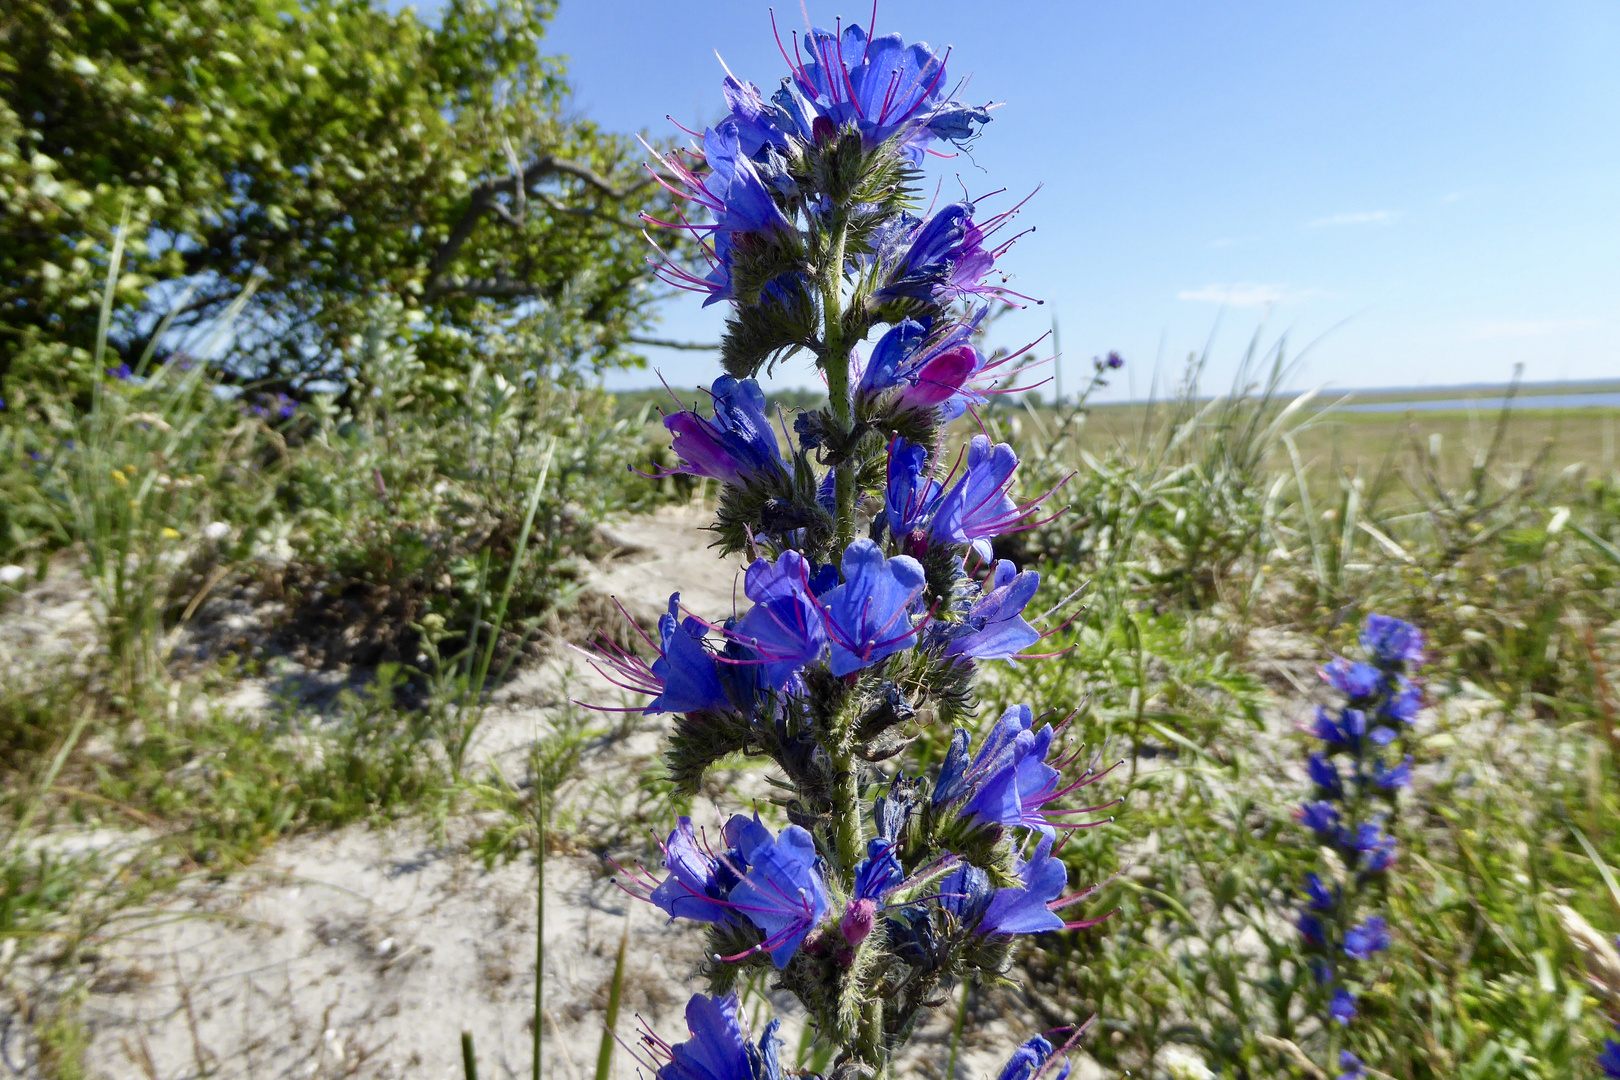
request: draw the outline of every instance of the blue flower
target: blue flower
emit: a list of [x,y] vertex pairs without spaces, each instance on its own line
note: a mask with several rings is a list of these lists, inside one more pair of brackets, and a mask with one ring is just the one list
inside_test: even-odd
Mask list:
[[794,77],[776,97],[783,124],[800,129],[794,133],[806,139],[815,125],[805,123],[811,111],[838,129],[853,122],[861,133],[863,146],[870,150],[894,138],[913,164],[919,164],[926,144],[934,138],[960,142],[973,136],[976,128],[991,120],[988,111],[954,101],[941,92],[947,87],[944,61],[919,42],[908,46],[897,33],[869,38],[866,31],[855,23],[836,34],[819,28],[810,31],[803,42],[810,58],[794,65]]
[[918,634],[911,621],[911,613],[927,582],[919,562],[907,556],[885,557],[876,542],[862,538],[851,543],[844,553],[841,564],[843,583],[821,598],[831,645],[830,671],[842,677],[914,646]]
[[1399,764],[1386,769],[1380,759],[1374,770],[1373,778],[1378,787],[1388,790],[1394,790],[1410,786],[1412,758],[1409,754]]
[[1330,889],[1315,872],[1307,874],[1306,885],[1309,906],[1311,910],[1324,912],[1332,910],[1337,904],[1337,890]]
[[114,367],[106,368],[106,374],[111,377],[120,381],[129,381],[132,377],[133,373],[127,363],[121,363]]
[[857,384],[857,392],[864,396],[875,394],[902,384],[908,380],[911,357],[927,336],[928,328],[922,323],[907,318],[892,326],[877,342]]
[[1367,1075],[1364,1064],[1355,1054],[1348,1050],[1341,1050],[1340,1055],[1340,1067],[1346,1070],[1337,1077],[1337,1080],[1363,1080]]
[[1356,995],[1341,987],[1335,990],[1329,1005],[1329,1016],[1342,1026],[1346,1025],[1357,1015],[1356,1002]]
[[729,708],[730,702],[720,678],[715,659],[703,643],[708,628],[695,618],[679,619],[679,593],[671,594],[668,613],[659,618],[661,641],[659,658],[652,663],[650,671],[662,691],[645,707],[646,714],[683,713]]
[[[1052,1044],[1042,1036],[1036,1035],[1022,1044],[1011,1056],[999,1075],[998,1080],[1028,1080],[1041,1071],[1054,1051]],[[1054,1075],[1053,1080],[1067,1080],[1072,1066],[1065,1060],[1060,1071]]]
[[904,877],[903,870],[894,853],[896,846],[894,841],[879,837],[868,840],[868,856],[856,869],[854,892],[846,905],[845,914],[840,921],[840,932],[851,946],[859,945],[870,933],[875,923],[876,912],[883,897],[900,885]]
[[784,127],[783,118],[775,105],[766,103],[759,88],[751,82],[741,81],[728,74],[722,84],[722,92],[729,110],[726,123],[737,133],[743,154],[755,160],[766,147],[782,152],[789,150],[788,133],[799,126],[790,122]]
[[698,993],[690,999],[685,1013],[689,1040],[670,1046],[649,1033],[642,1040],[656,1056],[668,1059],[656,1072],[657,1080],[777,1080],[781,1074],[779,1056],[781,1041],[777,1033],[780,1021],[772,1020],[756,1045],[749,1045],[735,995],[712,998]]
[[664,426],[673,434],[672,447],[682,462],[673,472],[710,477],[740,487],[761,474],[780,474],[786,470],[775,434],[764,411],[765,398],[756,381],[723,376],[716,380],[710,391],[714,406],[714,417],[708,420],[689,410],[664,417]]
[[988,398],[969,384],[993,367],[971,342],[990,308],[984,304],[970,318],[953,323],[943,332],[929,333],[925,323],[904,319],[880,339],[860,379],[858,391],[867,396],[898,388],[892,404],[897,411],[916,411],[939,408],[941,419],[948,420],[961,415],[969,404],[982,404]]
[[766,232],[791,229],[792,225],[778,207],[749,158],[741,153],[741,141],[736,124],[722,123],[719,127],[706,130],[704,137],[704,158],[711,171],[702,181],[701,190],[708,198],[697,197],[714,215],[717,229],[728,233]]
[[1422,690],[1416,683],[1404,676],[1398,676],[1395,687],[1381,706],[1379,712],[1381,716],[1404,723],[1411,723],[1415,718],[1422,705]]
[[1007,443],[992,444],[986,435],[973,436],[967,451],[966,470],[942,498],[931,527],[931,534],[943,544],[969,543],[986,562],[993,557],[990,539],[1026,526],[1035,504],[1018,507],[1008,493],[1019,462],[1015,450]]
[[1332,712],[1324,706],[1318,706],[1315,711],[1315,722],[1309,730],[1311,734],[1331,746],[1349,745],[1350,739],[1348,733],[1342,728]]
[[[1075,790],[1091,785],[1107,773],[1091,774],[1063,787],[1059,770],[1044,762],[1057,734],[1050,724],[1033,731],[1033,712],[1028,705],[1016,705],[1007,709],[991,728],[976,756],[968,762],[969,739],[964,731],[956,731],[934,790],[935,806],[962,800],[959,815],[986,825],[1031,829],[1052,838],[1057,830],[1047,816],[1044,808]],[[1060,815],[1094,812],[1102,806],[1055,812]]]
[[942,485],[931,477],[926,448],[897,436],[889,444],[885,509],[887,526],[891,534],[898,539],[903,538],[926,522],[936,509],[942,496]]
[[1318,917],[1302,911],[1296,918],[1296,925],[1301,934],[1310,945],[1320,946],[1325,943],[1325,936],[1322,922]]
[[1337,831],[1339,820],[1339,812],[1329,801],[1313,801],[1304,804],[1298,813],[1299,820],[1308,828],[1320,835],[1327,835]]
[[784,551],[774,564],[763,558],[757,559],[745,572],[745,594],[756,603],[733,629],[733,639],[746,645],[763,663],[766,683],[774,689],[782,690],[802,667],[820,659],[828,641],[823,615],[814,599],[809,564],[798,551]]
[[880,900],[902,882],[903,870],[895,854],[897,845],[895,841],[879,837],[868,840],[868,855],[856,869],[854,895],[859,899]]
[[1319,789],[1330,797],[1336,799],[1341,797],[1343,793],[1341,777],[1334,761],[1314,751],[1308,758],[1308,772],[1311,780]]
[[1359,825],[1351,842],[1351,847],[1359,854],[1362,868],[1374,872],[1384,871],[1393,861],[1396,849],[1396,841],[1382,832],[1381,825],[1376,822],[1364,822]]
[[1396,618],[1371,613],[1365,621],[1359,640],[1362,646],[1380,666],[1394,668],[1404,663],[1423,664],[1425,636],[1422,630],[1412,624]]
[[977,926],[995,894],[985,870],[964,862],[939,881],[938,899],[941,909],[950,915],[959,926],[971,929]]
[[726,892],[718,878],[720,862],[699,847],[691,818],[682,815],[664,845],[664,864],[670,873],[647,898],[671,917],[710,923],[726,923],[734,921],[735,916],[725,901]]
[[1367,698],[1377,693],[1384,680],[1383,673],[1375,667],[1359,662],[1352,662],[1342,657],[1338,657],[1320,669],[1320,676],[1337,690],[1353,699]]
[[1605,1077],[1620,1080],[1620,1043],[1612,1039],[1605,1039],[1603,1052],[1597,1057],[1597,1064],[1603,1069]]
[[1015,854],[1015,872],[1021,881],[1020,885],[996,890],[978,926],[978,932],[987,936],[1001,934],[1032,934],[1064,929],[1067,924],[1047,905],[1059,899],[1067,883],[1066,868],[1061,860],[1052,856],[1053,839],[1052,835],[1043,835],[1032,858],[1027,863]]
[[1346,932],[1343,948],[1345,953],[1353,959],[1365,961],[1378,952],[1388,948],[1391,942],[1391,937],[1386,927],[1385,920],[1379,916],[1373,916]]
[[992,588],[971,606],[962,622],[951,626],[945,655],[978,659],[1010,659],[1040,640],[1040,635],[1021,615],[1038,590],[1039,574],[1034,571],[1017,572],[1014,564],[1005,559],[997,563],[991,579]]
[[772,841],[764,829],[743,837],[738,850],[751,868],[746,877],[731,890],[729,901],[767,935],[758,948],[768,952],[779,969],[785,967],[807,935],[827,913],[829,902],[817,865],[818,857],[813,837],[801,826],[790,825]]

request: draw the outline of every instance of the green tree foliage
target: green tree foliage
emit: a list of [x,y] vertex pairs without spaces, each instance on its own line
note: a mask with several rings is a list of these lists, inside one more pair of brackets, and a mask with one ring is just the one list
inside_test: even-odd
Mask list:
[[596,369],[636,362],[624,347],[649,310],[636,212],[661,194],[631,141],[566,116],[562,66],[539,49],[555,0],[450,0],[438,28],[358,0],[9,0],[0,15],[0,378],[13,404],[32,386],[74,389],[88,376],[112,234],[124,214],[132,220],[113,313],[112,342],[132,364],[165,314],[174,318],[158,352],[200,349],[199,334],[256,277],[258,283],[231,348],[233,375],[295,390],[316,378],[344,378],[373,299],[385,293],[417,310],[418,352],[429,369],[464,368],[487,333],[534,302],[583,298],[584,321],[562,361]]

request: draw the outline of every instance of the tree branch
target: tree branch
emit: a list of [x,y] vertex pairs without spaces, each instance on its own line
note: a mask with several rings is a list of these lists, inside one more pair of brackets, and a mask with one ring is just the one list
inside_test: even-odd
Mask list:
[[[563,175],[575,177],[614,201],[623,201],[655,181],[652,175],[620,188],[588,166],[571,160],[546,155],[539,158],[521,171],[479,184],[471,190],[467,207],[430,261],[426,294],[431,298],[452,290],[445,289],[441,279],[484,215],[497,208],[508,224],[522,224],[494,201],[496,196],[505,193],[527,194],[530,187],[549,176]],[[622,226],[635,227],[617,218],[598,214]],[[478,295],[530,295],[526,293],[503,293]],[[556,208],[548,197],[546,205]]]
[[685,342],[667,339],[652,338],[635,335],[629,335],[625,340],[633,344],[661,347],[679,350],[698,351],[717,351],[721,346],[717,343],[703,343]]

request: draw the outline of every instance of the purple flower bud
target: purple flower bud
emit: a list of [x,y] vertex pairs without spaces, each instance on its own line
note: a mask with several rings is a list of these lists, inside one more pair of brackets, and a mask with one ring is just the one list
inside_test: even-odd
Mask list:
[[839,925],[841,934],[851,946],[859,946],[870,933],[874,926],[876,903],[871,899],[859,898],[849,901]]
[[1331,1018],[1342,1026],[1346,1026],[1357,1015],[1356,1002],[1356,995],[1343,988],[1337,988],[1334,993],[1329,1005],[1329,1014]]

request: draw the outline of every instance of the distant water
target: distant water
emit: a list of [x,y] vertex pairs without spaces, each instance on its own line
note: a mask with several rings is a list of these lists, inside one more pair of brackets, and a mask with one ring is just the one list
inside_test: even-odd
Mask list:
[[[1488,398],[1464,398],[1409,401],[1387,401],[1351,404],[1338,406],[1337,411],[1356,412],[1455,411],[1476,410],[1486,412],[1498,411],[1510,402],[1506,397]],[[1620,392],[1610,391],[1572,394],[1530,395],[1513,398],[1512,403],[1514,409],[1554,409],[1600,407],[1620,407]]]

